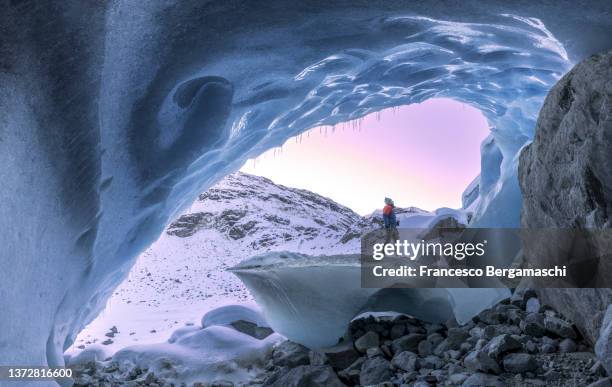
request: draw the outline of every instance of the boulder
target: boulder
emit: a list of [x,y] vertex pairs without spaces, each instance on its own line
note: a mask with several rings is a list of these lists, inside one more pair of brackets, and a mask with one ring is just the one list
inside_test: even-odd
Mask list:
[[359,357],[359,353],[355,349],[352,341],[345,341],[334,346],[321,349],[320,351],[326,355],[327,359],[332,367],[336,369],[344,369],[348,367],[356,361]]
[[302,365],[308,365],[310,362],[309,349],[297,343],[287,340],[275,347],[272,354],[272,360],[275,365],[279,366],[296,367]]
[[403,351],[409,351],[414,352],[418,351],[418,346],[421,341],[425,339],[425,335],[417,333],[412,333],[407,335],[393,341],[391,347],[394,353],[399,353]]
[[362,353],[366,353],[368,349],[378,347],[380,343],[379,336],[378,334],[372,331],[369,331],[355,341],[355,347],[358,351]]
[[375,357],[366,359],[363,364],[361,369],[360,380],[360,384],[365,385],[373,385],[381,383],[388,381],[393,377],[393,373],[391,367],[391,363],[385,359],[381,357]]
[[407,372],[415,371],[417,368],[417,355],[414,353],[409,351],[405,351],[395,355],[392,359],[391,362],[392,365],[397,368]]
[[514,353],[506,355],[503,359],[503,367],[505,371],[512,373],[522,373],[535,371],[538,367],[538,363],[533,355],[522,353]]
[[[612,136],[610,136],[612,111],[612,52],[607,52],[585,59],[559,80],[549,93],[539,114],[533,142],[524,148],[520,155],[519,166],[519,182],[523,197],[521,220],[523,227],[536,229],[551,228],[609,228],[612,205]],[[537,290],[540,301],[545,305],[550,305],[574,322],[581,333],[591,343],[596,343],[602,318],[607,307],[612,301],[612,288],[589,288],[542,288]],[[599,276],[609,276],[612,260],[600,260],[597,264]],[[548,249],[551,253],[553,246],[534,246],[529,249]],[[600,257],[609,256],[609,251],[598,251]]]
[[480,387],[484,386],[491,387],[505,387],[506,385],[502,380],[502,379],[494,375],[479,373],[475,373],[465,380],[461,386],[464,387]]

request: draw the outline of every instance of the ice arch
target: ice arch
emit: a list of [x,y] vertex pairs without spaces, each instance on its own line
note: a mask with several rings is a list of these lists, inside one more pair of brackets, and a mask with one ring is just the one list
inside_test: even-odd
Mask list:
[[[535,115],[549,86],[570,66],[564,48],[538,19],[526,16],[548,17],[562,34],[598,48],[607,44],[589,38],[610,25],[568,20],[562,11],[523,5],[512,11],[493,1],[486,10],[475,0],[452,12],[429,2],[335,2],[329,5],[312,1],[297,5],[282,1],[258,2],[98,2],[94,4],[69,1],[43,4],[13,3],[3,5],[0,20],[5,36],[0,45],[1,110],[0,157],[1,172],[0,217],[4,230],[0,235],[0,364],[62,364],[61,352],[72,340],[79,329],[99,312],[115,286],[124,278],[136,255],[157,237],[169,219],[206,187],[251,157],[314,125],[330,124],[357,118],[378,109],[439,96],[455,98],[481,108],[495,129],[483,155],[484,164],[477,211],[481,222],[511,222],[518,199],[514,173],[514,154],[530,137]],[[597,10],[588,16],[597,19]]]

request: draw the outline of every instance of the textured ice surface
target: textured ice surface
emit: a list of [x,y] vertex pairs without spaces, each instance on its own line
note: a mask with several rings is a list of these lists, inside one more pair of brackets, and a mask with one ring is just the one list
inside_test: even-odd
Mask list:
[[228,327],[214,325],[205,328],[199,327],[177,331],[167,343],[138,345],[125,348],[115,354],[112,360],[118,363],[121,371],[129,372],[135,366],[142,368],[147,368],[158,376],[172,381],[178,384],[218,380],[226,380],[234,382],[241,382],[252,379],[257,373],[261,372],[264,366],[264,360],[273,345],[283,339],[279,334],[273,334],[262,340],[257,339]]
[[274,252],[248,259],[231,269],[247,286],[262,309],[267,320],[272,328],[292,340],[313,347],[322,347],[335,344],[345,333],[349,323],[354,317],[363,312],[391,312],[405,313],[427,321],[444,322],[454,316],[459,323],[465,323],[481,311],[509,296],[508,289],[377,289],[361,287],[361,271],[359,255],[311,256],[302,254]]
[[0,217],[2,224],[0,259],[0,364],[62,365],[62,350],[71,344],[77,332],[98,314],[115,287],[124,279],[136,256],[156,239],[167,223],[207,187],[254,156],[311,127],[356,119],[367,113],[436,96],[454,98],[480,108],[491,123],[493,141],[486,154],[503,156],[498,164],[483,163],[483,175],[500,177],[481,190],[475,217],[480,225],[517,225],[519,202],[515,154],[532,135],[535,116],[549,87],[571,65],[564,48],[554,36],[558,32],[582,56],[610,46],[609,2],[573,2],[538,5],[469,1],[454,9],[432,6],[430,2],[284,2],[266,2],[40,2],[28,7],[17,1],[3,6],[0,19],[6,39],[1,40],[0,140]]

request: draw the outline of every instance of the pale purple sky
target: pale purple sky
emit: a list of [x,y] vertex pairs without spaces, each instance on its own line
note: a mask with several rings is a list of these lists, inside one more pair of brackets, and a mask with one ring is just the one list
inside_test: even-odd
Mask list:
[[381,111],[379,120],[376,113],[366,116],[357,127],[350,123],[337,125],[335,130],[325,127],[311,129],[300,137],[290,139],[279,149],[271,149],[256,159],[247,161],[241,170],[247,173],[267,177],[276,183],[309,190],[331,198],[363,215],[383,206],[383,197],[391,197],[399,207],[415,206],[428,210],[444,207],[458,208],[461,204],[461,193],[480,171],[480,143],[489,133],[488,123],[482,114],[471,106],[448,99],[431,99],[422,103]]

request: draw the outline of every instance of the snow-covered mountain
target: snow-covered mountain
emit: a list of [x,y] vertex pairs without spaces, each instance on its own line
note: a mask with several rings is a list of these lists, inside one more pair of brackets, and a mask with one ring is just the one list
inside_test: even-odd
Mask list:
[[168,227],[166,234],[184,238],[204,235],[212,231],[219,235],[215,240],[220,244],[227,242],[231,243],[231,249],[246,253],[275,250],[285,250],[305,252],[324,251],[331,254],[356,251],[362,231],[375,225],[375,217],[363,218],[350,209],[318,194],[305,190],[276,185],[270,180],[265,178],[238,172],[227,177],[218,184],[201,195],[188,211]]

